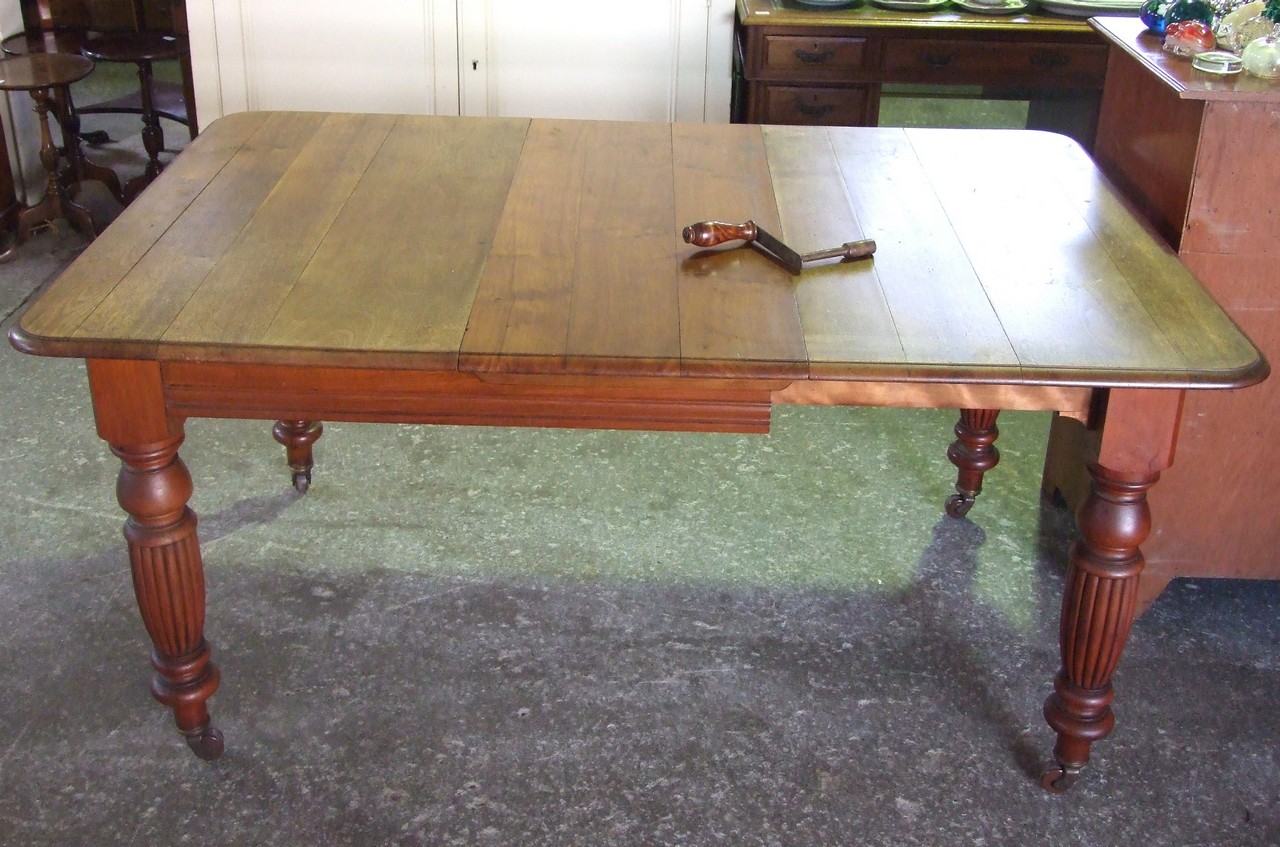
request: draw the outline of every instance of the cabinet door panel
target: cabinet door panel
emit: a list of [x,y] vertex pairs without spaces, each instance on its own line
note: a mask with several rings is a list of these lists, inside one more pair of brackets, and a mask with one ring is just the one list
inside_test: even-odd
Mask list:
[[353,3],[348,0],[271,0],[267,2],[238,2],[234,0],[187,0],[187,5],[198,112],[204,124],[221,115],[246,110],[312,110],[393,113],[457,114],[456,6],[453,0],[380,0],[376,3]]
[[351,3],[346,0],[276,0],[270,3],[243,4],[243,14],[250,108],[385,112],[421,112],[428,104],[429,79],[425,12],[422,0],[383,0],[377,3]]
[[461,105],[463,114],[661,121],[665,120],[727,120],[731,65],[730,52],[733,4],[728,0],[636,0],[627,4],[582,0],[548,0],[535,4],[522,0],[459,0]]

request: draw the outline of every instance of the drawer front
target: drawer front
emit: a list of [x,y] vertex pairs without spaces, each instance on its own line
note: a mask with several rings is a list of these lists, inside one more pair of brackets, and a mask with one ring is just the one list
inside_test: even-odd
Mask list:
[[864,67],[867,54],[867,39],[851,37],[816,37],[793,35],[765,35],[763,39],[763,56],[760,70],[761,76],[813,79],[844,78]]
[[874,120],[867,121],[868,90],[864,87],[819,87],[764,84],[756,87],[755,122],[797,125],[838,125],[851,126],[874,125]]
[[935,39],[903,39],[888,41],[885,46],[882,68],[886,81],[984,84],[989,85],[1070,86],[1100,89],[1105,75],[1108,50],[1104,45],[1021,42],[985,42]]

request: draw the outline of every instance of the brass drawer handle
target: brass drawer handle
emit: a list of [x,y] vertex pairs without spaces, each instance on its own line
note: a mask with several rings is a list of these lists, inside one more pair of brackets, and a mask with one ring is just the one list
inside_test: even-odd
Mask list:
[[825,116],[834,109],[834,105],[829,103],[817,105],[810,105],[797,96],[795,102],[795,107],[798,112],[809,117],[818,118]]
[[835,56],[834,48],[820,51],[816,50],[811,51],[798,48],[794,50],[794,54],[803,64],[823,64]]
[[1029,59],[1032,65],[1045,70],[1050,70],[1068,65],[1070,60],[1063,54],[1057,51],[1049,50],[1036,50],[1031,53]]
[[948,66],[954,58],[954,54],[944,53],[937,53],[925,50],[922,54],[921,58],[925,64],[934,69],[939,69]]

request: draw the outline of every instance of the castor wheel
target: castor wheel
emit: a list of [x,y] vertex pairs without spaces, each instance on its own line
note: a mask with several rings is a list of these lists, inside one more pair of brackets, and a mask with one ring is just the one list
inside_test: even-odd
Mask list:
[[1061,794],[1071,789],[1078,780],[1082,771],[1081,767],[1071,767],[1056,765],[1046,770],[1042,775],[1040,781],[1042,788],[1054,794]]
[[205,761],[215,761],[224,753],[224,741],[222,733],[216,729],[209,726],[190,733],[184,733],[188,745],[197,757]]
[[309,489],[312,479],[312,475],[310,470],[301,470],[293,472],[292,480],[293,487],[301,494],[305,494]]
[[958,519],[967,515],[975,503],[975,494],[956,493],[950,496],[947,500],[945,506],[945,511],[950,517]]

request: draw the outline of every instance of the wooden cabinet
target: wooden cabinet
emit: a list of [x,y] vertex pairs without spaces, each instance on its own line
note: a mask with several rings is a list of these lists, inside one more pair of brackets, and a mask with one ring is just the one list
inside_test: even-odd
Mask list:
[[305,110],[702,121],[728,121],[731,89],[733,0],[633,0],[625,5],[587,0],[387,0],[361,4],[343,0],[279,0],[252,4],[233,0],[187,0],[197,98],[201,120],[246,110]]
[[734,112],[737,119],[756,123],[877,125],[882,87],[887,84],[921,84],[933,86],[979,86],[984,97],[1025,99],[1031,102],[1029,126],[1065,132],[1091,147],[1108,54],[1106,46],[1082,19],[1032,15],[1009,17],[976,16],[959,12],[901,13],[870,7],[822,11],[793,9],[765,0],[738,0],[737,31],[740,80]]
[[868,49],[868,39],[864,37],[830,36],[818,36],[763,32],[759,40],[762,45],[754,75],[763,78],[781,79],[786,78],[807,81],[836,80],[841,81],[859,76],[867,66],[871,53]]
[[779,83],[763,83],[753,89],[753,106],[756,113],[770,115],[769,123],[800,125],[862,125],[866,123],[864,116],[876,105],[870,101],[873,92],[865,86],[825,87]]
[[[1163,54],[1160,42],[1133,19],[1101,18],[1093,22],[1113,45],[1094,156],[1103,170],[1151,222],[1207,289],[1273,363],[1280,361],[1280,176],[1276,141],[1280,136],[1280,86],[1245,75],[1227,79],[1193,71],[1189,63]],[[1176,460],[1148,495],[1154,518],[1140,590],[1140,604],[1148,604],[1176,576],[1280,577],[1280,379],[1273,375],[1267,382],[1238,392],[1192,391],[1186,397]],[[1096,434],[1067,419],[1056,419],[1051,439],[1044,484],[1076,502],[1084,498],[1085,469]]]
[[885,79],[903,82],[1046,88],[1050,87],[1100,89],[1105,75],[1107,49],[1101,44],[1080,44],[1045,41],[1003,41],[995,45],[986,40],[947,38],[898,38],[886,40],[881,66]]

